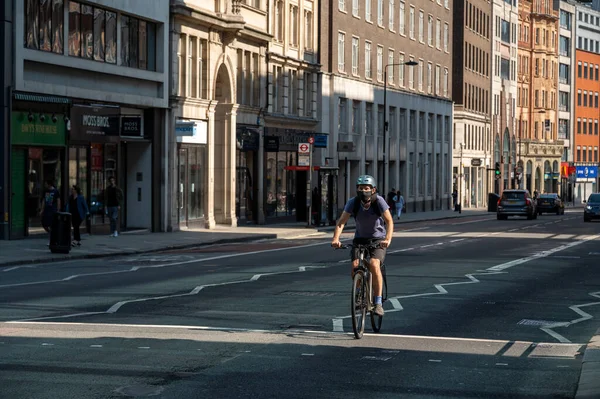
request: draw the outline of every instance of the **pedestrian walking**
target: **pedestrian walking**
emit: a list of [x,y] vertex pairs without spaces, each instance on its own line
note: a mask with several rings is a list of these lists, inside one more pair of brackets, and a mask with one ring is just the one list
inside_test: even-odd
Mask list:
[[47,233],[49,233],[49,246],[50,244],[50,238],[51,228],[54,216],[61,208],[61,203],[60,192],[55,188],[53,179],[46,182],[46,187],[43,198],[42,203],[42,207],[40,213],[41,218],[42,226]]
[[453,208],[456,212],[457,210],[457,204],[458,194],[456,188],[452,193]]
[[119,213],[123,199],[123,191],[116,185],[114,177],[109,177],[109,186],[105,189],[106,211],[110,221],[110,236],[114,237],[118,237],[118,227],[117,222]]
[[403,196],[402,195],[400,190],[398,190],[394,198],[395,198],[395,203],[396,207],[397,217],[399,219],[405,207],[405,200]]
[[393,189],[387,194],[386,202],[390,208],[390,212],[392,216],[396,213],[396,206],[394,197],[396,196],[396,192],[395,188],[391,188]]
[[70,195],[68,199],[66,211],[72,214],[71,218],[73,230],[73,239],[72,246],[81,246],[81,241],[80,228],[81,222],[87,218],[89,214],[89,209],[79,186],[72,186]]

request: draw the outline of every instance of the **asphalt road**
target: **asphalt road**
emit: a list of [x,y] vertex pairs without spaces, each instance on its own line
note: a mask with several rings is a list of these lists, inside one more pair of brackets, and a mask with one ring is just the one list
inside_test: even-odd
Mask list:
[[329,248],[330,236],[223,245],[112,259],[83,260],[0,269],[0,398],[118,398],[127,397],[182,398],[365,398],[574,398],[580,372],[583,348],[600,325],[600,223],[583,223],[580,211],[562,216],[545,215],[535,220],[515,219],[496,221],[494,215],[398,226],[386,260],[389,295],[381,334],[367,333],[361,341],[353,339],[349,316],[351,283],[348,252]]

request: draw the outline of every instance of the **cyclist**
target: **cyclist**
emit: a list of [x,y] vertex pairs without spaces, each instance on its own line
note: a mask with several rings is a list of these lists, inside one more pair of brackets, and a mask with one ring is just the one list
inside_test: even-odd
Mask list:
[[[335,248],[341,248],[340,236],[351,214],[355,217],[356,229],[353,244],[370,244],[377,247],[370,250],[370,262],[369,269],[373,276],[373,288],[375,295],[375,314],[383,316],[384,312],[382,304],[382,292],[383,280],[380,265],[385,260],[386,249],[391,243],[393,232],[393,219],[388,206],[384,198],[376,194],[376,181],[371,175],[363,175],[358,178],[356,183],[357,191],[357,196],[351,199],[346,203],[343,211],[336,225],[331,245]],[[352,261],[352,275],[359,264],[358,251],[354,248],[351,255]],[[356,206],[356,201],[360,201],[359,207]]]

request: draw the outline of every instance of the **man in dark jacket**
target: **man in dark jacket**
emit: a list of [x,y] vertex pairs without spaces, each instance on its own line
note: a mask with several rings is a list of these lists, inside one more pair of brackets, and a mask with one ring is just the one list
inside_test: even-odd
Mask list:
[[110,228],[111,234],[109,236],[118,237],[117,221],[119,213],[123,199],[123,193],[121,189],[115,185],[115,177],[109,177],[109,185],[105,191],[105,197],[107,214],[110,220]]

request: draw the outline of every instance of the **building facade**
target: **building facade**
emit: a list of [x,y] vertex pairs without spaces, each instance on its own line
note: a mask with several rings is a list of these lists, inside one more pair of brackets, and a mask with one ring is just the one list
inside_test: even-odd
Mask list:
[[559,80],[558,87],[558,141],[563,140],[563,151],[560,172],[561,192],[565,201],[572,201],[573,185],[569,176],[569,166],[574,162],[573,151],[575,119],[575,65],[576,23],[575,19],[576,15],[576,3],[565,1],[561,1],[559,15],[559,57],[558,76]]
[[82,3],[67,0],[45,1],[14,1],[14,36],[10,44],[13,55],[10,88],[10,111],[2,158],[8,161],[9,174],[4,173],[5,183],[12,195],[4,203],[5,220],[8,224],[3,230],[4,238],[21,238],[41,231],[39,212],[44,193],[44,183],[52,179],[64,199],[72,185],[80,186],[90,206],[91,218],[87,228],[93,234],[108,233],[104,193],[108,178],[115,177],[118,185],[123,189],[124,197],[119,220],[121,229],[163,229],[162,217],[167,211],[161,196],[164,186],[151,183],[160,176],[166,157],[163,151],[165,116],[168,105],[168,51],[169,7],[164,2],[136,6],[125,0],[101,0]]
[[[491,88],[492,86],[491,126],[493,145],[493,169],[499,168],[501,173],[495,176],[493,191],[500,194],[504,189],[518,187],[514,172],[517,160],[516,160],[518,137],[516,126],[517,73],[518,47],[517,26],[519,22],[518,5],[516,0],[493,0],[492,5],[492,14],[493,34],[491,57],[492,67]],[[524,34],[529,35],[529,31],[523,31]]]
[[576,121],[574,147],[574,162],[576,169],[576,174],[574,194],[574,202],[581,203],[590,193],[598,191],[598,150],[600,146],[599,129],[600,109],[599,105],[600,85],[600,12],[588,7],[579,5],[576,10],[577,16],[576,24],[577,46],[575,57],[576,65],[575,92],[576,90],[575,117]]
[[[328,147],[326,155],[339,170],[337,203],[341,206],[355,194],[355,181],[358,176],[365,173],[373,175],[379,183],[379,192],[384,195],[393,188],[401,191],[407,203],[408,212],[447,209],[451,206],[452,124],[452,14],[453,4],[451,0],[441,0],[424,2],[393,0],[340,0],[322,8],[320,28],[320,62],[322,66],[320,103],[321,119],[320,131],[329,134],[331,144],[339,142],[338,148],[332,145]],[[413,66],[406,65],[409,60],[417,64]]]
[[491,191],[490,183],[492,178],[487,169],[491,167],[493,149],[492,145],[490,124],[491,118],[491,39],[492,32],[491,5],[489,0],[454,0],[453,38],[456,44],[453,49],[453,87],[452,92],[454,104],[453,171],[454,180],[453,189],[457,191],[458,202],[465,208],[481,207],[487,205],[487,193]]
[[560,190],[560,164],[564,151],[564,139],[558,139],[558,78],[559,74],[558,53],[559,40],[558,33],[558,23],[559,15],[558,2],[533,1],[520,3],[519,12],[521,31],[524,33],[519,42],[519,53],[523,68],[519,68],[521,98],[518,112],[521,129],[519,156],[525,175],[521,186],[532,192],[536,191],[562,194]]
[[[265,220],[273,220],[308,221],[308,205],[312,200],[312,193],[316,187],[322,207],[314,206],[313,214],[319,213],[318,217],[312,217],[317,224],[330,218],[322,214],[327,211],[328,179],[322,181],[323,172],[309,172],[308,155],[298,153],[298,144],[308,142],[310,137],[323,137],[327,146],[327,137],[318,132],[317,87],[320,68],[318,61],[318,34],[319,2],[312,0],[274,0],[269,2],[270,23],[269,28],[272,38],[267,50],[267,100],[263,109],[264,118],[263,131],[267,145],[264,149],[264,165],[261,172],[263,189],[261,194],[264,205],[263,212]],[[313,149],[314,166],[322,166],[324,160],[319,149]],[[318,212],[319,208],[324,212]]]
[[254,183],[262,162],[260,148],[262,137],[259,131],[259,115],[266,102],[266,54],[270,37],[267,24],[267,0],[233,1],[218,0],[209,2],[197,0],[171,0],[171,11],[174,25],[171,34],[171,72],[169,130],[169,163],[168,172],[169,189],[165,194],[170,204],[170,212],[167,222],[169,230],[201,226],[213,229],[217,223],[236,227],[239,220],[258,220],[260,204],[257,193],[259,186]]

